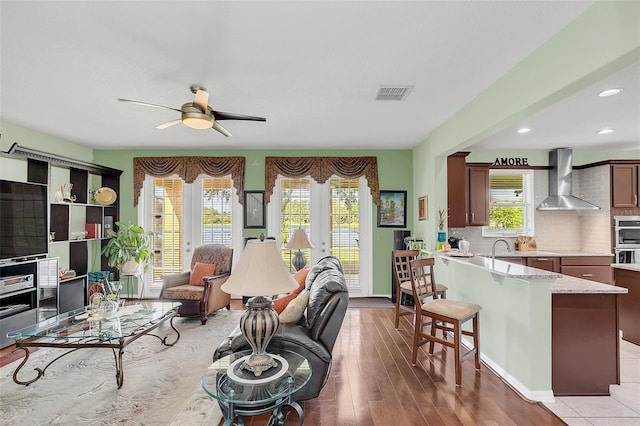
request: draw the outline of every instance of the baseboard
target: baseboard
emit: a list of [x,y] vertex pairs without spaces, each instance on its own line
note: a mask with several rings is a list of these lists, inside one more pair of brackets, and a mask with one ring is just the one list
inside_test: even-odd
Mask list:
[[[527,400],[535,402],[554,402],[555,398],[552,390],[534,391],[529,389],[496,363],[489,357],[480,350],[480,360],[487,366],[498,376],[516,392],[522,397]],[[468,351],[472,348],[471,344],[463,339],[461,343]]]

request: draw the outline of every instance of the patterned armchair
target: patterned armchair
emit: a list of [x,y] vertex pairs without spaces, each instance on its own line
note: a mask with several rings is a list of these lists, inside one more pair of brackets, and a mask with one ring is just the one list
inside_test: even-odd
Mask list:
[[[219,244],[206,244],[195,249],[191,260],[191,271],[175,274],[166,275],[162,277],[163,286],[160,295],[160,299],[181,302],[182,304],[179,309],[179,316],[199,316],[203,326],[208,318],[208,314],[224,307],[230,310],[230,295],[221,290],[222,284],[226,282],[231,273],[233,254],[233,249]],[[212,276],[202,277],[203,285],[194,284],[191,275],[197,263],[216,265]]]

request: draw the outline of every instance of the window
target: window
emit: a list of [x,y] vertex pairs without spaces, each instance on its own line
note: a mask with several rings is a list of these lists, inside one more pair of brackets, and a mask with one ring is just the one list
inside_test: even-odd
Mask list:
[[533,172],[529,170],[490,170],[489,181],[490,190],[489,201],[490,216],[489,225],[482,228],[482,235],[488,237],[526,235],[533,236],[534,229],[533,186]]
[[[287,248],[288,239],[293,233],[296,228],[303,228],[310,238],[311,214],[310,216],[311,178],[292,179],[288,178],[280,178],[281,225],[280,228],[281,251],[283,259],[287,265],[291,265],[292,251]],[[308,262],[310,255],[310,250],[302,250]]]
[[[159,286],[163,275],[182,272],[190,266],[192,249],[203,244],[215,243],[233,246],[234,211],[233,206],[235,198],[231,177],[200,177],[192,184],[187,184],[179,177],[155,178],[148,176],[143,191],[145,199],[145,206],[149,206],[149,217],[143,213],[145,229],[150,222],[154,233],[154,260],[152,269],[153,285]],[[148,188],[152,188],[152,198],[146,199]]]

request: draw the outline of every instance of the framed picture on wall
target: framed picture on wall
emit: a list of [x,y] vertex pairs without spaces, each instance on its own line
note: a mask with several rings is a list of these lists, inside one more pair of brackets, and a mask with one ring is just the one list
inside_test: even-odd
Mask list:
[[425,196],[419,197],[418,200],[418,218],[420,221],[427,220],[428,218],[428,202],[426,194]]
[[244,228],[265,228],[265,220],[264,191],[244,191]]
[[388,191],[380,190],[380,205],[378,206],[377,223],[377,227],[385,227],[404,228],[406,227],[407,205],[407,191]]

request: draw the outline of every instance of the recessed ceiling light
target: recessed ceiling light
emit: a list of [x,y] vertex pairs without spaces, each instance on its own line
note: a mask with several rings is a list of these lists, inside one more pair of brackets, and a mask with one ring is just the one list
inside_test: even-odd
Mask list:
[[603,135],[605,134],[609,134],[614,132],[614,129],[606,128],[607,129],[602,129],[598,131],[597,130],[597,134]]
[[613,88],[611,89],[605,90],[599,93],[598,96],[601,97],[605,97],[612,96],[618,94],[624,90],[621,88]]
[[529,128],[523,127],[525,128],[521,128],[517,130],[518,135],[519,134],[523,134],[528,133],[532,130]]

